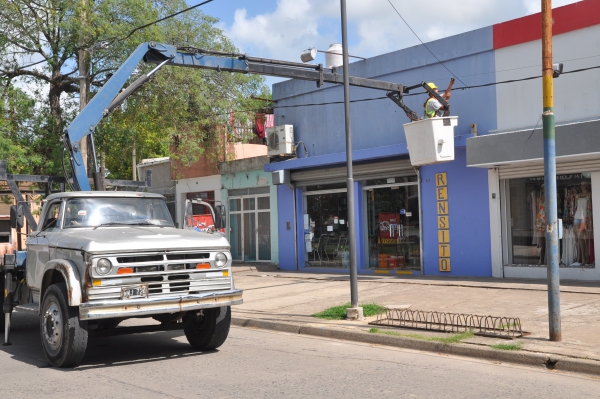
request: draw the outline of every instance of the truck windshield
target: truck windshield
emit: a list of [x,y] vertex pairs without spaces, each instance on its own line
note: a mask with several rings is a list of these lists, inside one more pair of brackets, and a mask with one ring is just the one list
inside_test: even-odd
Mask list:
[[91,227],[96,227],[104,225],[145,225],[168,226],[173,227],[174,225],[165,203],[162,199],[152,198],[75,198],[67,201],[64,216],[64,228]]

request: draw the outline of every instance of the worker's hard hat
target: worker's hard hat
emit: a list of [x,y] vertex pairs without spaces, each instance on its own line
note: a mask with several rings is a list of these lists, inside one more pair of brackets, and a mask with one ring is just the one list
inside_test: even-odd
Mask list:
[[431,87],[430,88],[435,90],[436,88],[437,90],[437,86],[432,82],[428,82],[430,83],[427,83],[427,86]]

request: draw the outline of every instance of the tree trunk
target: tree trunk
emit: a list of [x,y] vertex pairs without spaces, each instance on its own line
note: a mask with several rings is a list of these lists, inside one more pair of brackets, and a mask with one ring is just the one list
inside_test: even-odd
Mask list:
[[60,71],[52,71],[52,83],[50,83],[49,98],[50,111],[52,116],[51,125],[50,127],[52,132],[55,137],[60,137],[62,130],[63,121],[62,120],[62,111],[60,101],[60,97],[62,93],[62,89],[60,83]]

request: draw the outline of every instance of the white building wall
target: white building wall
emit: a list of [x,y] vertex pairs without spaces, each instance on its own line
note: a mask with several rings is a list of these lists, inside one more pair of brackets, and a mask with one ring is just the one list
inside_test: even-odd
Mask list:
[[[555,119],[557,123],[578,120],[583,120],[600,116],[600,96],[597,89],[600,85],[600,68],[587,71],[562,75],[554,81],[554,105]],[[531,80],[497,85],[496,89],[498,117],[497,118],[499,131],[538,125],[538,129],[542,128],[541,115],[543,111],[542,98],[542,78]],[[564,72],[596,66],[600,64],[600,24],[590,27],[570,32],[553,37],[553,63],[564,63]],[[538,40],[500,49],[495,51],[496,78],[498,82],[526,77],[541,76],[541,40]]]

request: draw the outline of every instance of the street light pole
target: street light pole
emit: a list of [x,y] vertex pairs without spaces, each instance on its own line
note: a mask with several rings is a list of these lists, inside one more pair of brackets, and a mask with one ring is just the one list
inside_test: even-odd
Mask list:
[[548,290],[549,331],[550,341],[561,341],[560,290],[558,239],[557,200],[556,176],[555,139],[555,124],[553,108],[553,75],[552,52],[552,11],[551,0],[542,0],[542,57],[543,99],[543,113],[542,117],[543,125],[544,167],[545,196],[546,200],[546,250]]
[[347,36],[346,0],[340,0],[341,6],[341,18],[343,57],[343,75],[344,97],[345,125],[346,152],[347,174],[347,196],[348,218],[349,251],[350,267],[351,308],[347,309],[347,319],[362,319],[363,315],[362,308],[358,307],[357,266],[357,249],[356,230],[357,226],[355,214],[354,185],[352,159],[352,141],[350,111],[350,100],[348,43]]

